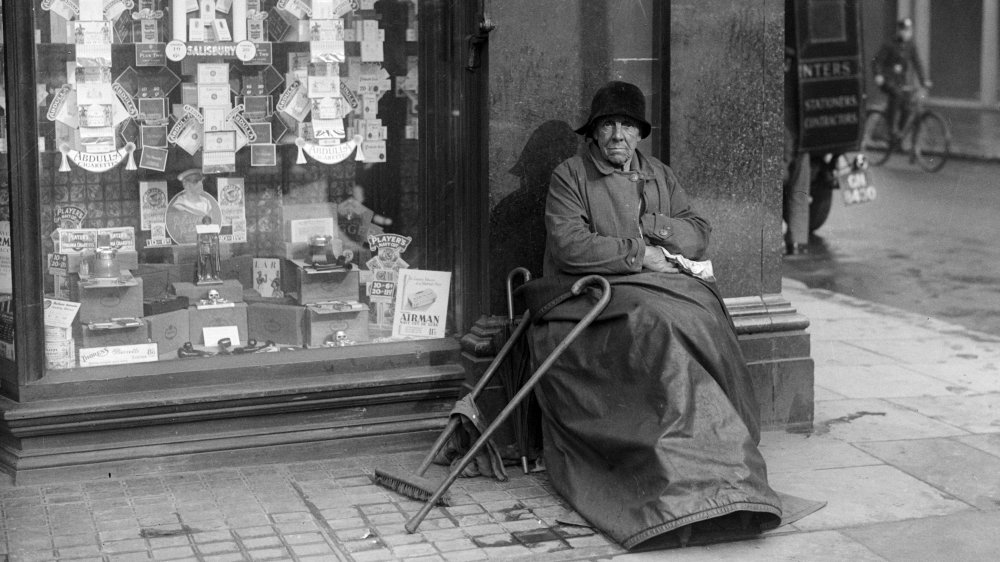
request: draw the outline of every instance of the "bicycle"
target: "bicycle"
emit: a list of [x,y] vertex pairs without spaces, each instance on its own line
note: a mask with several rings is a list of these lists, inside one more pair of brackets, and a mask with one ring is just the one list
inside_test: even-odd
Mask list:
[[951,136],[950,129],[946,121],[940,114],[924,107],[925,90],[912,86],[902,87],[901,106],[909,108],[908,116],[899,133],[892,132],[884,110],[877,108],[868,109],[864,123],[861,148],[873,165],[883,165],[895,150],[910,153],[910,163],[916,162],[925,171],[936,172],[942,168],[950,156]]

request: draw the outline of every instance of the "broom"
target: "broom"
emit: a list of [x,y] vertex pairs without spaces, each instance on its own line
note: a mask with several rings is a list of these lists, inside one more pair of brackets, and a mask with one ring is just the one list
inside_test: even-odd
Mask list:
[[[602,286],[602,294],[599,300],[583,318],[576,324],[528,379],[513,398],[484,430],[476,441],[457,464],[453,463],[451,471],[432,493],[418,512],[403,525],[410,534],[414,533],[432,508],[439,503],[450,487],[466,467],[486,444],[491,436],[528,395],[541,378],[579,334],[587,328],[606,307],[611,297],[610,284],[606,279],[598,275],[590,275],[575,282],[569,292],[555,299],[540,309],[538,317],[542,317],[553,307],[567,298],[580,295],[587,284],[598,283]],[[527,320],[528,314],[526,310],[524,320]],[[512,338],[508,343],[514,342],[517,338]]]
[[[371,479],[374,484],[382,486],[419,501],[428,501],[441,484],[430,480],[423,476],[432,463],[434,459],[447,443],[452,434],[460,424],[459,416],[451,415],[447,424],[427,455],[414,473],[395,473],[388,470],[376,469]],[[530,316],[526,310],[517,327],[470,392],[471,399],[474,401],[489,382],[527,327]],[[443,494],[434,502],[438,505],[448,505],[448,496]]]

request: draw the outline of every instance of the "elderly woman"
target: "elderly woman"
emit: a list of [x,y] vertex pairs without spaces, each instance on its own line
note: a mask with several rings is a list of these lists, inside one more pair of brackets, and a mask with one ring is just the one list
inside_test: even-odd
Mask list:
[[[542,283],[527,284],[523,293],[531,309],[537,310],[581,274],[602,274],[612,283],[612,298],[606,310],[560,358],[535,389],[543,412],[544,456],[552,484],[582,516],[630,549],[658,548],[758,533],[779,524],[781,501],[767,483],[765,463],[758,450],[759,434],[758,407],[731,320],[708,274],[697,269],[707,250],[710,225],[694,211],[670,167],[636,150],[638,142],[650,133],[643,93],[633,84],[612,81],[595,93],[588,122],[576,131],[587,139],[585,150],[554,169],[545,209],[547,236]],[[594,303],[580,297],[555,306],[531,331],[532,357],[545,358]]]

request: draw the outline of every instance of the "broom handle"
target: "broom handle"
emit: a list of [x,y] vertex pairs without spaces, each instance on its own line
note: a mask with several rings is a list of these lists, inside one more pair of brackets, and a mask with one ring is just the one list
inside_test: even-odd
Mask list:
[[[521,336],[528,326],[530,317],[529,311],[525,311],[519,323],[514,331],[470,392],[473,401],[476,399],[497,371],[500,365],[514,346],[517,339]],[[447,442],[460,423],[458,416],[449,416],[449,421],[425,458],[417,469],[416,474],[421,477],[430,466],[437,455]]]
[[593,282],[598,282],[602,285],[603,293],[598,302],[557,346],[541,365],[483,432],[475,443],[444,480],[432,496],[414,516],[408,520],[404,526],[409,533],[414,533],[432,507],[436,504],[465,468],[486,444],[492,435],[526,396],[563,352],[576,338],[603,310],[611,298],[610,285],[606,279],[595,274],[578,280],[572,287],[572,293],[577,296],[583,291],[583,287]]

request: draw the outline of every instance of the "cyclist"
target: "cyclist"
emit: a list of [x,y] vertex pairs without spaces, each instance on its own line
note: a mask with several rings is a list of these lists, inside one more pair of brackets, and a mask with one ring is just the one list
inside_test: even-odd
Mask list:
[[911,87],[913,75],[924,88],[929,89],[932,84],[930,80],[926,79],[916,47],[913,42],[913,20],[908,17],[897,21],[895,37],[883,45],[874,58],[873,67],[875,84],[887,95],[888,101],[886,111],[886,116],[895,137],[907,121],[910,111],[910,99],[907,95],[906,88]]

